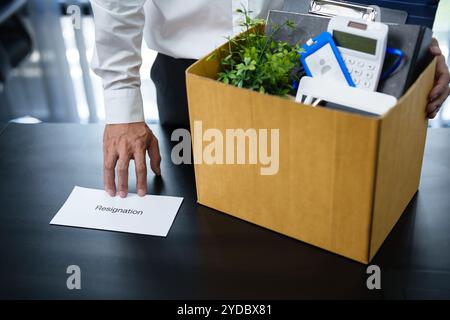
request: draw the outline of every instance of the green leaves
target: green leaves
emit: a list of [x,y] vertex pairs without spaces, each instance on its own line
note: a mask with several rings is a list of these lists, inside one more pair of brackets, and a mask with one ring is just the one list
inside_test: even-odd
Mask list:
[[[220,56],[220,63],[222,70],[218,75],[218,80],[226,84],[230,84],[239,87],[246,88],[263,93],[285,96],[292,90],[293,72],[300,64],[299,60],[301,50],[298,45],[292,46],[285,42],[277,41],[273,40],[273,35],[284,26],[291,28],[296,28],[292,22],[288,21],[282,26],[277,26],[271,35],[265,35],[263,29],[264,20],[260,19],[251,19],[248,11],[244,8],[236,11],[244,15],[244,19],[242,25],[246,28],[247,32],[237,39],[230,39],[230,44],[228,49],[222,49]],[[208,59],[216,59],[217,55],[211,55]]]

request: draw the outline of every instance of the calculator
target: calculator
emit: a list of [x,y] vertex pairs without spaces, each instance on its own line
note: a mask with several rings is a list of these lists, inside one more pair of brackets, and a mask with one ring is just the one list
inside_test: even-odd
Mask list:
[[332,36],[345,64],[350,75],[356,87],[367,90],[376,91],[381,73],[385,56],[386,50],[388,31],[388,26],[383,23],[337,16],[330,19],[328,27],[328,31]]

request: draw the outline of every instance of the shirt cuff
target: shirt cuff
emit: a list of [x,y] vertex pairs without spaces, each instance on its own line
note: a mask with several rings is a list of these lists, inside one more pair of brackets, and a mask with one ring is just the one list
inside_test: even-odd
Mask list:
[[145,121],[143,109],[143,103],[140,88],[134,88],[132,89],[106,90],[104,92],[105,114],[105,122],[108,124],[115,124],[126,123],[141,122]]

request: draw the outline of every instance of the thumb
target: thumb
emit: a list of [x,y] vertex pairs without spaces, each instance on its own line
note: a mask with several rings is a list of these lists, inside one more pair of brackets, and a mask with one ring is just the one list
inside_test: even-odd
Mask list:
[[442,52],[436,39],[434,37],[430,45],[430,51],[434,56],[438,56],[442,54]]

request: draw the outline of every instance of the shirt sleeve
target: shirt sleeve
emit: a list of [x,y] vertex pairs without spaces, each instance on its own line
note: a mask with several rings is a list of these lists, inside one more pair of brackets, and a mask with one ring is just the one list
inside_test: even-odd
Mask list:
[[140,122],[144,120],[143,104],[140,86],[141,82],[139,71],[142,63],[141,50],[145,18],[143,6],[146,0],[91,0],[95,26],[95,41],[94,54],[91,64],[93,71],[102,78],[103,83],[106,123],[110,124]]

